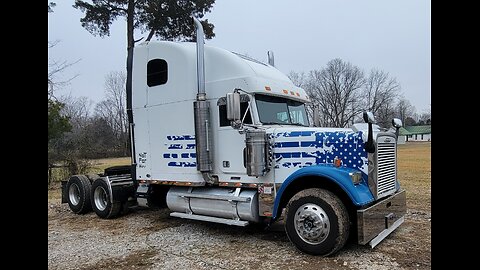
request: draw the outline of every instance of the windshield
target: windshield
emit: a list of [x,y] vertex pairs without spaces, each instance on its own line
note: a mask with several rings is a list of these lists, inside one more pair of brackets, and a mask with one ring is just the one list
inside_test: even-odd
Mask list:
[[309,124],[304,104],[300,102],[291,100],[284,98],[257,94],[255,96],[259,117],[260,122],[264,124],[284,124],[296,125],[309,126]]

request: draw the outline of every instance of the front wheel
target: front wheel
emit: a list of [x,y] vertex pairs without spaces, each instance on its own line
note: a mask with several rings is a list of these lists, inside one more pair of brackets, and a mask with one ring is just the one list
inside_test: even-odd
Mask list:
[[300,250],[309,254],[327,256],[333,254],[342,248],[348,238],[349,232],[349,217],[346,208],[339,198],[330,191],[318,188],[311,188],[300,191],[291,198],[286,208],[286,213],[285,230],[290,241]]

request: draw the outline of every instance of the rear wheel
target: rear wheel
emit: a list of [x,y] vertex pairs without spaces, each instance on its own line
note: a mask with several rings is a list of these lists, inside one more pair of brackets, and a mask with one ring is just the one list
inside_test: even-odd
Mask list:
[[346,208],[338,197],[328,190],[317,188],[311,188],[299,192],[290,199],[286,209],[286,214],[285,229],[290,240],[298,249],[309,254],[327,256],[333,254],[343,247],[349,235],[349,217]]
[[113,218],[119,215],[119,214],[122,209],[122,202],[112,202],[110,196],[110,192],[109,187],[103,178],[97,178],[93,183],[91,191],[92,195],[91,196],[91,204],[93,209],[98,216],[105,219]]
[[72,175],[68,181],[66,188],[68,193],[67,200],[70,208],[74,213],[79,214],[83,214],[88,212],[92,210],[90,199],[91,188],[91,184],[87,177],[83,175]]

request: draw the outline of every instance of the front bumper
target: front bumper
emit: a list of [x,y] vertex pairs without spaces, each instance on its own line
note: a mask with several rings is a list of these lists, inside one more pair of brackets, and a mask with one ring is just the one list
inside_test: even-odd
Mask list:
[[387,236],[403,223],[406,212],[406,194],[405,190],[401,190],[393,195],[365,209],[357,210],[357,219],[358,243],[363,245],[369,243],[372,248],[378,244]]

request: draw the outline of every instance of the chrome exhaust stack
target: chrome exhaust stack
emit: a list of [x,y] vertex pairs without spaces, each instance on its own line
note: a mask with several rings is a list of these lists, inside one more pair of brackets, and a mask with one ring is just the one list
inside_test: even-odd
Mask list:
[[206,98],[205,85],[204,53],[204,34],[203,27],[200,21],[194,17],[193,18],[196,29],[197,76],[197,82],[198,92],[196,97],[196,101],[194,101],[194,120],[196,149],[196,156],[197,170],[201,172],[203,177],[206,182],[212,184],[216,182],[214,178],[210,174],[212,167],[212,159],[211,155],[212,151],[211,146],[209,119],[210,119],[210,105]]
[[267,51],[268,60],[268,64],[272,66],[276,66],[274,64],[274,56],[273,51]]
[[194,22],[196,29],[196,42],[197,64],[197,72],[198,88],[197,101],[202,100],[206,100],[205,86],[205,82],[204,59],[204,34],[203,27],[201,23],[197,18],[193,17]]

